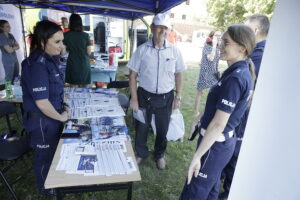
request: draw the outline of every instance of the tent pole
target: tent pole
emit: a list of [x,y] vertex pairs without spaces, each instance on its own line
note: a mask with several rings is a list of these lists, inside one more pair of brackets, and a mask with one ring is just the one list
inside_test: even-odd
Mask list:
[[24,56],[26,59],[28,54],[27,53],[27,46],[26,41],[25,37],[26,39],[25,32],[24,20],[23,18],[22,7],[20,3],[19,5],[20,15],[21,17],[22,31],[24,45],[25,49],[24,54]]
[[134,36],[133,25],[134,21],[132,18],[131,25],[131,29],[130,33],[131,31],[130,36],[130,58],[131,58],[133,51]]

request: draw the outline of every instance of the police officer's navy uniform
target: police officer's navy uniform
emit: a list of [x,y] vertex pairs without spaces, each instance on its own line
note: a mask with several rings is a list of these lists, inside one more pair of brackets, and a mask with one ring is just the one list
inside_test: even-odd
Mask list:
[[163,157],[167,145],[166,136],[168,129],[174,96],[173,91],[175,84],[175,74],[181,72],[186,69],[180,51],[174,46],[165,40],[165,42],[162,48],[157,48],[151,39],[139,46],[139,47],[133,55],[128,64],[128,68],[138,73],[137,79],[139,84],[138,91],[137,91],[139,107],[146,111],[146,124],[140,122],[136,120],[136,136],[135,149],[138,157],[145,158],[148,156],[147,139],[149,125],[153,114],[155,115],[156,133],[157,133],[154,150],[154,158],[158,159]]
[[39,189],[43,191],[46,177],[59,140],[59,136],[62,126],[61,122],[48,117],[43,114],[37,106],[35,102],[36,100],[47,99],[60,114],[63,109],[63,92],[64,82],[62,74],[60,73],[58,60],[56,58],[49,55],[40,50],[35,50],[29,57],[22,62],[22,69],[21,82],[23,93],[23,105],[24,113],[23,120],[26,131],[30,134],[32,147],[35,151],[34,156],[34,169],[36,176]]
[[[226,166],[223,171],[223,175],[225,176],[224,181],[223,187],[224,189],[224,196],[228,196],[232,181],[239,153],[247,122],[250,107],[248,107],[243,116],[241,120],[241,123],[237,126],[235,130],[237,138],[237,141],[233,156],[232,157],[230,161]],[[250,58],[253,62],[255,66],[255,69],[256,77],[258,77],[259,72],[262,59],[266,42],[266,40],[260,41],[262,42],[257,43],[255,48]]]
[[225,70],[221,78],[216,85],[212,87],[208,95],[204,114],[201,120],[201,129],[202,135],[199,136],[198,145],[199,145],[208,126],[215,114],[217,109],[231,114],[222,135],[201,158],[201,168],[197,178],[193,177],[191,183],[188,185],[186,184],[181,195],[180,200],[217,200],[218,196],[221,172],[230,159],[233,153],[235,147],[236,139],[233,132],[240,122],[241,118],[247,107],[251,94],[252,86],[252,82],[247,61],[243,60],[235,63]]

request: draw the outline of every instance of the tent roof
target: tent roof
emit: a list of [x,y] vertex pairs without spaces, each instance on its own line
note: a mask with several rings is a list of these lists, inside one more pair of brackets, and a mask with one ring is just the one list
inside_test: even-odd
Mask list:
[[180,4],[187,0],[0,0],[0,3],[19,4],[25,6],[40,8],[50,8],[64,11],[73,13],[90,14],[98,14],[110,16],[119,18],[130,19],[134,20],[135,19],[141,18],[147,15],[154,15],[158,13],[164,12]]

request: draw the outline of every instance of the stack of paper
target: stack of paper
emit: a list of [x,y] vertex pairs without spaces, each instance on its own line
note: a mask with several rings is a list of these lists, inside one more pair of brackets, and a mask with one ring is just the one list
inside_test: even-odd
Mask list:
[[124,142],[120,141],[114,141],[104,141],[86,144],[71,143],[63,144],[61,154],[61,158],[57,166],[56,170],[64,170],[70,174],[96,175],[101,175],[110,176],[116,174],[129,174],[136,170],[132,157],[126,157],[124,153],[126,152],[126,147]]

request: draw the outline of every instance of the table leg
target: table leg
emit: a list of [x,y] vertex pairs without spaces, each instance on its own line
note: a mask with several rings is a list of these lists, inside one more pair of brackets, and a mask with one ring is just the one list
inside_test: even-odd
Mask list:
[[56,189],[57,194],[56,199],[57,200],[62,200],[63,199],[63,195],[60,189]]
[[133,183],[131,182],[129,183],[128,184],[128,189],[127,200],[131,200],[132,196],[132,187]]

